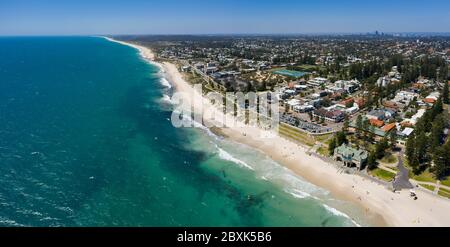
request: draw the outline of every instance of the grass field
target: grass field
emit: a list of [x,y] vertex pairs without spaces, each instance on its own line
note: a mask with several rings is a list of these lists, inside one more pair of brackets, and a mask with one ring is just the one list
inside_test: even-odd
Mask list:
[[438,193],[439,195],[445,197],[450,198],[450,190],[449,190],[442,188],[441,188]]
[[419,185],[422,187],[427,189],[431,191],[434,191],[436,187],[431,185]]
[[315,135],[314,138],[316,141],[321,142],[327,144],[326,141],[330,142],[327,140],[330,139],[331,136],[333,136],[333,134],[325,134],[323,135]]
[[450,187],[450,177],[449,175],[446,179],[441,181],[441,184],[445,185]]
[[425,170],[425,171],[418,175],[416,175],[412,172],[412,168],[410,167],[406,158],[404,158],[403,161],[404,161],[404,165],[409,171],[409,177],[417,181],[422,182],[427,182],[436,183],[436,180],[434,176],[429,170]]
[[369,172],[371,175],[381,179],[388,182],[392,181],[395,178],[396,174],[390,172],[377,168]]
[[410,177],[415,180],[423,182],[427,182],[436,183],[436,179],[435,179],[433,174],[427,170],[425,171],[419,175],[410,174]]
[[306,70],[315,70],[319,69],[319,66],[315,65],[303,64],[304,65],[300,65],[295,68]]
[[386,156],[381,159],[381,162],[387,164],[394,164],[398,163],[398,160],[396,156],[392,154],[390,154]]
[[329,152],[328,149],[322,146],[317,149],[317,153],[318,153],[323,156],[329,156]]
[[298,142],[311,147],[315,145],[315,140],[307,134],[303,132],[285,124],[280,124],[279,127],[279,134],[290,139]]

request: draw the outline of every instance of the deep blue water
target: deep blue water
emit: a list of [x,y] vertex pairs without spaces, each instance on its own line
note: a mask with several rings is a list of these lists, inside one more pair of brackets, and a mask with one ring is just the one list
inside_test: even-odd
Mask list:
[[[170,95],[171,90],[161,84],[161,74],[158,68],[142,60],[136,50],[100,38],[82,37],[12,37],[0,39],[0,225],[7,226],[263,226],[345,226],[353,224],[351,220],[327,208],[324,204],[348,207],[345,203],[335,201],[326,192],[296,177],[260,153],[243,146],[215,137],[201,129],[175,129],[168,120],[171,114],[171,105],[163,100],[163,95]],[[236,157],[250,166],[253,170],[240,166]]]

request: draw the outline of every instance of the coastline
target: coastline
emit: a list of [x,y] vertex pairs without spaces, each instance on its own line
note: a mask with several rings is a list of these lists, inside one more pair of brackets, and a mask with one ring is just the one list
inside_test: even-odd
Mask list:
[[[304,148],[278,136],[270,139],[261,138],[261,129],[254,127],[230,127],[228,128],[220,128],[220,132],[224,134],[228,139],[241,143],[263,152],[275,161],[284,166],[311,183],[330,191],[333,196],[339,199],[352,202],[363,208],[367,218],[377,226],[450,226],[450,201],[434,196],[422,191],[416,191],[419,200],[415,201],[409,196],[409,191],[403,191],[395,193],[388,190],[381,185],[357,175],[342,174],[333,166],[314,156],[309,156]],[[160,64],[169,80],[174,85],[176,90],[194,95],[192,104],[210,104],[200,93],[195,91],[190,84],[186,82],[174,64],[167,62]],[[148,48],[104,37],[109,41],[132,47],[139,50],[141,56],[150,62],[154,62],[155,54]],[[224,114],[217,110],[215,114]]]
[[132,47],[138,50],[139,50],[140,54],[141,57],[146,60],[150,62],[153,62],[155,59],[155,54],[149,49],[145,47],[134,44],[121,41],[117,40],[108,37],[102,36],[98,36],[101,38],[103,38],[111,42],[112,42]]

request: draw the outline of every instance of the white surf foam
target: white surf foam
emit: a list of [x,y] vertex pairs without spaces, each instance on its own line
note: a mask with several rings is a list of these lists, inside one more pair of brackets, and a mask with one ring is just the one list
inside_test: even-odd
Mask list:
[[173,102],[170,96],[165,94],[164,94],[162,98],[162,101],[166,101],[165,102],[173,104]]
[[312,197],[310,194],[296,189],[290,189],[292,190],[286,189],[285,188],[285,192],[290,194],[294,197],[296,198],[303,199],[307,198]]
[[170,88],[168,89],[172,88],[172,86],[166,78],[162,77],[160,80],[161,84],[165,87]]
[[325,209],[332,214],[336,216],[343,217],[348,219],[354,224],[359,227],[360,227],[360,225],[354,221],[351,217],[344,213],[336,209],[325,204],[322,204]]
[[15,227],[24,227],[25,225],[17,223],[16,221],[8,219],[6,219],[2,217],[0,219],[0,224],[3,225]]
[[248,169],[253,170],[255,170],[252,167],[243,161],[238,159],[234,157],[229,153],[222,149],[218,147],[219,155],[219,157],[225,160],[227,160],[237,164]]

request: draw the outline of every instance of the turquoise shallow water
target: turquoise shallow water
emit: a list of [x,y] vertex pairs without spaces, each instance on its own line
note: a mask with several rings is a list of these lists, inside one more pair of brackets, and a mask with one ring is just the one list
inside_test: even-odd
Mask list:
[[330,197],[327,192],[304,181],[269,159],[263,154],[241,145],[220,139],[204,129],[175,129],[168,120],[171,114],[171,106],[167,99],[172,90],[163,85],[158,67],[147,63],[140,58],[136,50],[100,38],[82,37],[52,37],[14,38],[0,38],[0,225],[5,226],[258,226],[351,226],[356,223],[366,225],[358,209]]

